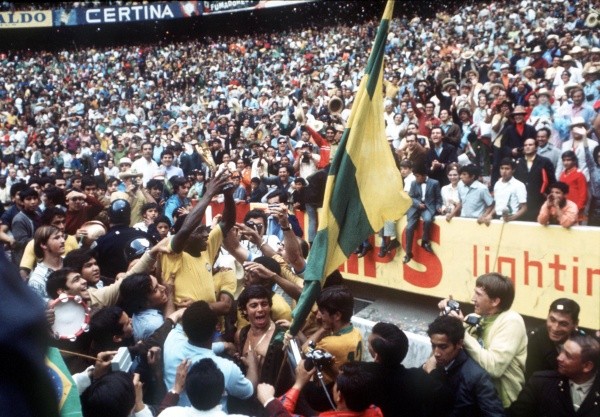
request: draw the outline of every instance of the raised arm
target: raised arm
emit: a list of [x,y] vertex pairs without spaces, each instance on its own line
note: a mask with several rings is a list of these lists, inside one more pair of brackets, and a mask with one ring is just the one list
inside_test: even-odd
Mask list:
[[203,197],[187,216],[180,230],[173,237],[171,241],[171,248],[174,253],[181,253],[183,250],[187,241],[190,237],[193,231],[200,225],[206,209],[214,196],[223,192],[223,187],[229,182],[229,175],[227,172],[223,172],[209,183],[205,194]]

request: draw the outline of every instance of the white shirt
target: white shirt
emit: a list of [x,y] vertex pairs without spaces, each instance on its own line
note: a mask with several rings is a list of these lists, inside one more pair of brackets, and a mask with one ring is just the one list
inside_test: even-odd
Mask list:
[[527,199],[527,194],[525,185],[521,182],[513,177],[509,181],[505,182],[501,179],[498,180],[494,186],[495,213],[499,216],[501,216],[504,210],[508,210],[511,215],[518,211],[520,204],[526,203]]

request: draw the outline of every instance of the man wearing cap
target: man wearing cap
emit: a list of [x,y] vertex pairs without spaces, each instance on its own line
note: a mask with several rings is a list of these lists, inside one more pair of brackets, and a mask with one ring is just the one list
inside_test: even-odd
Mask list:
[[492,183],[495,183],[495,180],[498,179],[499,173],[498,169],[500,160],[506,157],[517,158],[523,155],[523,144],[526,138],[536,138],[536,131],[534,127],[525,123],[525,117],[526,111],[523,106],[516,106],[512,113],[513,119],[513,123],[505,127],[500,152],[494,151],[495,157],[494,169],[492,173]]
[[65,232],[70,235],[75,235],[78,229],[86,222],[97,216],[104,208],[103,204],[94,197],[78,191],[73,190],[67,193],[66,198],[67,210],[65,220]]
[[[570,150],[575,152],[579,168],[586,179],[586,182],[590,180],[589,170],[585,159],[584,140],[587,136],[587,128],[588,126],[583,117],[578,116],[571,118],[571,138],[562,144],[561,153]],[[558,179],[564,169],[562,159],[559,158],[555,173]],[[591,153],[598,146],[598,142],[588,138],[587,143]],[[580,90],[582,97],[584,93]]]
[[589,66],[583,70],[583,76],[585,81],[583,85],[584,95],[586,103],[591,106],[597,101],[600,100],[600,81],[599,77],[600,73],[600,66]]
[[528,335],[527,358],[525,372],[526,380],[528,380],[534,372],[546,370],[557,370],[557,357],[565,341],[572,335],[577,333],[578,319],[580,311],[580,306],[573,300],[566,298],[560,298],[555,300],[551,303],[545,325],[532,330]]

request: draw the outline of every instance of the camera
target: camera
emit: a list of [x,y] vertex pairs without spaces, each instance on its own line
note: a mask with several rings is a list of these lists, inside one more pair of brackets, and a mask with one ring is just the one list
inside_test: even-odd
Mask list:
[[319,370],[332,364],[334,357],[328,352],[322,349],[316,349],[314,342],[311,342],[308,349],[305,353],[305,363],[304,365],[306,370],[309,371],[315,367]]
[[467,316],[464,321],[470,326],[479,326],[481,319],[481,317],[476,315],[471,314]]
[[454,311],[459,312],[460,310],[460,304],[455,300],[449,300],[447,303],[447,304],[443,311],[443,315],[447,315],[451,312]]
[[252,221],[248,221],[244,224],[249,227],[257,231],[258,232],[260,232],[259,228],[260,229],[262,229],[262,224],[259,224]]

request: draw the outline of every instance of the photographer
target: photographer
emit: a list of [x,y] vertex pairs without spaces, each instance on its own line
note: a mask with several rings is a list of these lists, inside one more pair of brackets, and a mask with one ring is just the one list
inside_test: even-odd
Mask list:
[[[348,363],[342,367],[336,379],[333,398],[335,402],[335,410],[320,414],[324,416],[350,416],[379,417],[383,415],[380,409],[372,404],[372,391],[376,378],[357,363]],[[266,409],[269,416],[291,416],[295,411],[297,402],[301,391],[315,373],[315,368],[307,372],[304,359],[296,366],[296,381],[293,387],[288,390],[286,394],[279,399],[274,398],[274,387],[267,384],[259,384],[257,388],[257,397]]]
[[[471,358],[489,373],[505,408],[509,407],[512,402],[516,399],[525,381],[524,374],[527,349],[527,337],[523,319],[516,311],[509,310],[513,302],[515,294],[513,282],[507,277],[494,272],[478,276],[472,300],[475,314],[481,316],[480,320],[473,320],[474,316],[470,315],[465,318],[454,300],[444,299],[437,305],[444,314],[463,319],[470,326],[464,336],[464,348]],[[456,304],[452,307],[452,300]]]
[[297,147],[300,145],[300,152],[298,153],[298,157],[295,161],[293,165],[294,170],[298,175],[299,177],[306,178],[311,175],[317,171],[317,166],[320,161],[320,155],[316,154],[311,151],[311,144],[307,142],[298,142]]

